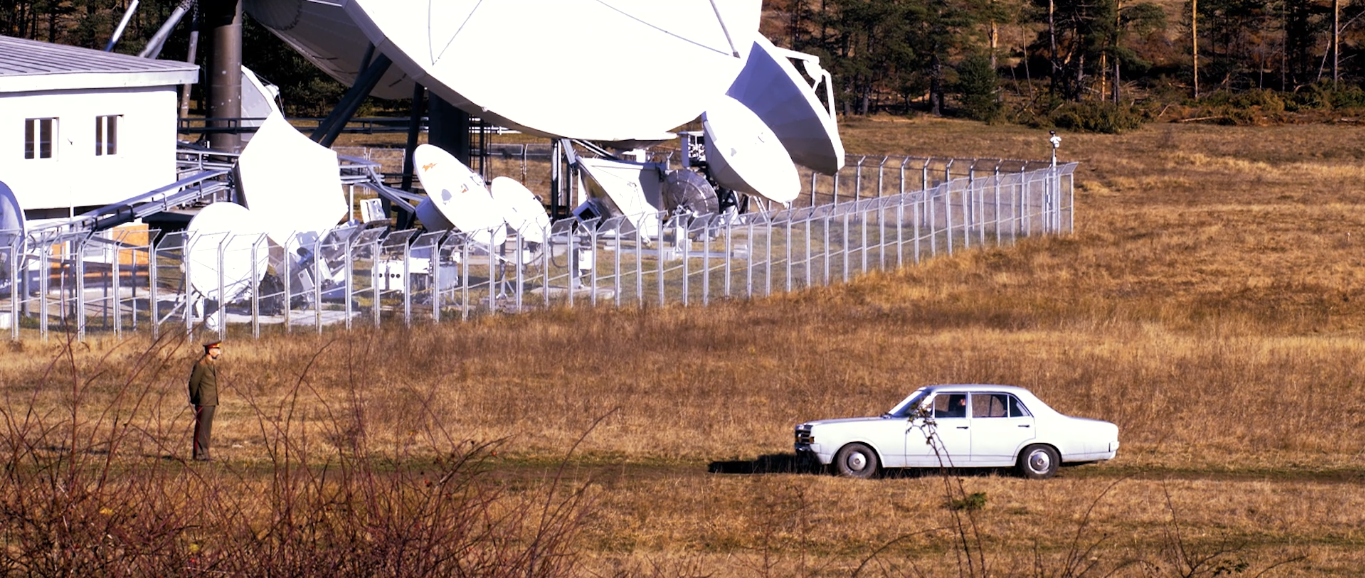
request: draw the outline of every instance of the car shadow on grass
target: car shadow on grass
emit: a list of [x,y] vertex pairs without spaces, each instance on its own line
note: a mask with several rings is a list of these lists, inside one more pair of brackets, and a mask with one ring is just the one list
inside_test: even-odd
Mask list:
[[[828,467],[807,463],[794,454],[768,454],[749,460],[715,461],[708,464],[708,472],[714,474],[744,475],[795,474],[832,475]],[[1015,476],[1009,468],[905,468],[903,469],[883,469],[876,474],[876,479],[909,479],[940,476],[969,477]]]
[[708,464],[708,472],[715,474],[728,474],[751,475],[809,473],[815,473],[822,470],[802,462],[795,454],[771,454],[760,456],[753,460],[718,461]]

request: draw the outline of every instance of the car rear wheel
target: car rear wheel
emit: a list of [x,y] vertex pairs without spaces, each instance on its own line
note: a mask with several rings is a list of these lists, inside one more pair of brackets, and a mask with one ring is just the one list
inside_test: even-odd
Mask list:
[[1048,445],[1030,445],[1020,454],[1017,464],[1017,469],[1022,476],[1031,479],[1044,479],[1052,477],[1056,472],[1060,464],[1060,459],[1055,449]]
[[864,479],[872,477],[878,469],[879,461],[875,452],[866,445],[854,443],[843,447],[836,453],[835,464],[836,470],[840,476]]

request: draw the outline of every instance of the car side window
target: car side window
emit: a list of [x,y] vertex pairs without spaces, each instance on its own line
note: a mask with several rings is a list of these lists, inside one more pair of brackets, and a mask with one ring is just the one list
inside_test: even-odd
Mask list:
[[967,415],[967,394],[942,394],[935,396],[933,404],[933,416],[936,418],[965,418]]
[[1008,398],[1009,412],[1009,417],[1031,417],[1031,413],[1027,409],[1016,396],[1005,394]]
[[1007,394],[989,393],[973,393],[971,397],[973,418],[1002,418],[1009,417],[1009,399],[1013,397]]

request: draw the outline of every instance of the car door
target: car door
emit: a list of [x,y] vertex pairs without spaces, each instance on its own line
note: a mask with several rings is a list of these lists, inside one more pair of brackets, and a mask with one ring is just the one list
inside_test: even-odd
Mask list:
[[904,448],[906,440],[905,435],[907,420],[902,418],[885,418],[873,420],[863,424],[858,433],[860,438],[864,440],[876,450],[882,459],[884,467],[895,468],[904,466]]
[[912,419],[905,435],[906,465],[912,467],[943,467],[968,465],[970,461],[971,426],[968,408],[968,395],[964,392],[947,392],[936,394],[926,407],[925,416]]
[[981,466],[1008,466],[1015,462],[1017,451],[1027,442],[1035,437],[1035,421],[1024,405],[1012,394],[996,392],[972,392],[971,397],[971,464]]

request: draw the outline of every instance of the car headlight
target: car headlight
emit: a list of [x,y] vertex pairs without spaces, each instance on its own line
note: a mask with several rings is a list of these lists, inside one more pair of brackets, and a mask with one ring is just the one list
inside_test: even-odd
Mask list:
[[795,429],[795,444],[810,444],[815,442],[811,426],[803,424],[797,426]]

